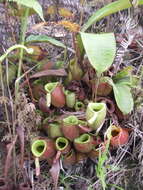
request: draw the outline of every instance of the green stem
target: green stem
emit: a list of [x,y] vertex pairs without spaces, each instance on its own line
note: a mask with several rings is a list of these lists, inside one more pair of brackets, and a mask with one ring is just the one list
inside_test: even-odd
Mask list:
[[[26,8],[24,18],[22,18],[22,22],[21,35],[21,43],[19,44],[24,45],[25,41],[27,26],[28,22],[29,8]],[[22,66],[23,62],[23,57],[24,51],[21,47],[20,52],[19,59],[18,72],[17,77],[18,79],[21,75]],[[15,91],[15,96],[16,98],[19,90],[19,79],[17,83],[16,82]]]
[[[113,2],[105,6],[94,13],[83,26],[81,31],[84,32],[93,24],[103,18],[107,16],[122,10],[132,7],[132,5],[130,1],[131,0],[119,0],[114,2]],[[143,0],[139,0],[138,4],[141,5],[143,4]]]
[[100,81],[101,74],[100,76],[99,74],[99,76],[97,76],[96,84],[95,87],[94,96],[94,100],[96,103],[97,96],[97,92]]
[[33,49],[32,48],[28,48],[25,46],[20,44],[16,44],[7,49],[5,53],[1,56],[0,57],[0,64],[1,62],[0,67],[0,71],[2,71],[2,65],[1,65],[4,60],[5,59],[6,59],[9,54],[14,50],[20,48],[22,48],[26,50],[28,54],[29,52],[30,54],[33,53]]

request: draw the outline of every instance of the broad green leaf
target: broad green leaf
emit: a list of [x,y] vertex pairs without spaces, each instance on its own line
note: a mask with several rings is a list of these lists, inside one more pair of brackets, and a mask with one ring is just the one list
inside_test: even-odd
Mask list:
[[26,42],[26,43],[37,42],[47,42],[60,47],[65,48],[67,47],[61,42],[53,38],[49,37],[45,35],[31,35],[27,37]]
[[116,45],[115,38],[113,33],[100,34],[96,34],[84,33],[80,32],[81,36],[84,47],[88,58],[90,62],[93,67],[97,72],[99,74],[100,74],[105,71],[110,67],[113,62],[115,56],[116,50]]
[[22,5],[33,9],[40,17],[43,21],[45,21],[43,15],[42,7],[41,6],[37,0],[7,0],[10,2],[17,2],[17,3]]
[[114,83],[112,79],[108,77],[105,77],[107,81],[111,86],[112,84],[113,89],[116,102],[119,108],[123,113],[123,114],[127,114],[131,112],[133,108],[133,103],[134,105],[133,98],[131,92],[131,87],[129,85],[122,81],[121,83]]
[[[131,0],[120,0],[110,3],[97,11],[93,14],[83,26],[82,28],[82,32],[84,32],[93,24],[103,18],[107,16],[122,10],[132,7],[132,5],[130,1]],[[140,5],[143,4],[143,0],[139,0],[138,4]]]
[[123,113],[123,114],[127,114],[131,112],[133,109],[133,98],[131,92],[131,88],[128,86],[123,84],[117,83],[118,84],[114,84],[113,87],[114,94],[116,102],[119,108]]

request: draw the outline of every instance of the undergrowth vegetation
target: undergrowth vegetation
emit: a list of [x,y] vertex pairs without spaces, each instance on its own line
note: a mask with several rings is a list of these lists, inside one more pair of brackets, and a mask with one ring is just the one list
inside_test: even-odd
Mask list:
[[142,63],[143,45],[142,25],[140,21],[142,17],[141,11],[143,0],[119,0],[106,2],[102,1],[93,2],[85,0],[75,1],[79,9],[75,11],[73,1],[68,9],[66,1],[54,0],[50,2],[31,0],[8,0],[0,2],[0,5],[4,8],[7,25],[14,21],[17,32],[12,27],[10,36],[11,42],[6,46],[2,44],[0,60],[0,130],[1,134],[0,148],[1,161],[0,170],[0,190],[24,190],[65,189],[69,190],[75,189],[90,190],[94,189],[113,190],[117,189],[122,190],[140,190],[143,186],[142,180],[143,134],[142,126],[143,120],[143,67]]

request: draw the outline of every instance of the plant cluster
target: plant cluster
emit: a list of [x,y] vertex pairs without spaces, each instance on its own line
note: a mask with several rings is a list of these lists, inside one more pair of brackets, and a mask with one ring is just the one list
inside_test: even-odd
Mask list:
[[[42,125],[39,129],[47,136],[37,136],[32,139],[31,148],[32,153],[35,159],[36,169],[36,174],[39,175],[40,173],[40,169],[39,160],[46,159],[50,165],[54,165],[61,157],[64,167],[68,167],[77,163],[83,159],[84,160],[88,158],[95,159],[99,156],[100,151],[104,152],[106,145],[107,141],[110,140],[110,144],[112,148],[116,148],[127,143],[129,139],[129,134],[127,130],[118,126],[111,124],[104,135],[103,139],[99,134],[101,129],[105,122],[107,112],[111,114],[115,111],[113,102],[108,100],[108,98],[98,96],[98,100],[103,100],[100,102],[96,102],[84,100],[82,101],[77,100],[75,92],[68,90],[66,90],[60,82],[51,82],[46,84],[44,88],[45,92],[44,96],[39,98],[39,107],[43,113],[50,113],[50,109],[53,109],[52,116],[53,114],[53,119],[50,117],[45,118]],[[105,83],[100,83],[101,87],[97,89],[97,94],[101,94],[105,96],[111,93],[112,88]],[[68,116],[64,115],[59,115],[58,110],[62,108],[68,109]],[[79,119],[76,113],[83,114],[83,119]],[[112,108],[108,105],[111,104]]]
[[[118,11],[137,5],[133,4],[128,0],[118,0],[104,7],[91,16],[87,22],[82,27],[70,20],[62,20],[56,23],[56,25],[61,25],[71,32],[72,36],[72,41],[74,49],[74,53],[68,60],[67,65],[67,51],[71,49],[58,40],[45,35],[31,35],[26,38],[27,22],[28,16],[37,13],[43,21],[42,25],[46,24],[40,4],[35,0],[7,0],[18,7],[12,14],[20,17],[22,21],[21,44],[17,44],[9,48],[0,58],[0,76],[2,89],[4,92],[4,85],[10,86],[15,79],[14,103],[13,106],[15,110],[14,117],[17,110],[20,87],[21,80],[23,85],[29,88],[29,95],[36,108],[36,112],[42,117],[42,124],[39,126],[35,126],[36,135],[28,134],[31,152],[31,158],[35,161],[36,175],[40,176],[40,160],[47,160],[51,168],[50,172],[54,181],[55,189],[57,186],[59,173],[61,168],[60,161],[62,161],[63,166],[66,168],[89,158],[93,160],[98,158],[98,163],[96,169],[96,174],[105,190],[106,184],[105,180],[106,176],[104,169],[104,163],[108,158],[108,149],[113,150],[128,143],[130,134],[128,129],[120,126],[120,121],[128,117],[133,110],[134,104],[133,96],[130,89],[137,87],[141,81],[138,77],[133,74],[133,66],[128,66],[120,68],[113,64],[116,54],[116,41],[114,33],[93,34],[85,32],[92,24],[109,15]],[[55,63],[46,59],[46,52],[34,42],[39,43],[49,43],[64,49],[64,56],[61,61]],[[13,141],[10,146],[9,155],[15,155],[15,144],[19,135],[21,146],[21,153],[24,158],[24,130],[18,126],[19,123],[14,121],[12,129],[9,129]],[[57,8],[52,6],[47,9],[47,14],[54,15],[55,11],[60,15],[68,19],[74,19],[74,14],[64,8]],[[26,72],[23,66],[27,60],[36,63],[36,73],[29,78],[27,74],[32,70]],[[6,77],[3,70],[5,66],[3,61],[8,58],[10,63]],[[7,188],[7,184],[5,184],[5,179],[1,178],[0,181],[2,188]],[[22,183],[18,186],[20,190],[25,187],[29,189],[29,185]],[[143,4],[143,0],[138,0],[139,5]],[[12,63],[18,61],[18,67]],[[9,55],[13,50],[16,54]],[[8,173],[6,168],[5,176]],[[21,75],[22,70],[25,72]],[[26,77],[25,81],[22,80]]]

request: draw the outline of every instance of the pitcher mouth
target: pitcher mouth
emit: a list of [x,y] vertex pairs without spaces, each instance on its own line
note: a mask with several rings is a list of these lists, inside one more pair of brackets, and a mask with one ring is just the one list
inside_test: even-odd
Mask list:
[[106,113],[107,107],[106,109],[106,104],[104,103],[100,103],[90,102],[87,107],[86,112],[86,118],[89,125],[91,127],[94,129],[101,128],[101,127],[103,124],[105,120]]
[[67,125],[78,125],[78,118],[77,120],[76,116],[72,115],[74,116],[70,116],[64,119],[63,120],[64,124]]
[[121,130],[119,129],[121,128],[114,125],[110,125],[112,126],[109,126],[104,136],[105,136],[104,139],[105,137],[106,139],[106,135],[108,139],[110,139],[118,136],[119,135]]
[[103,103],[89,103],[89,106],[90,110],[94,112],[98,112],[102,111],[102,110],[105,106],[105,104]]
[[75,139],[76,144],[77,143],[81,143],[84,144],[89,142],[90,140],[90,135],[86,134],[84,134],[79,137]]
[[58,137],[60,138],[57,138],[56,142],[56,146],[59,151],[61,151],[65,149],[68,145],[69,143],[67,139],[63,137]]
[[52,82],[47,84],[46,83],[45,87],[44,87],[47,92],[50,93],[55,89],[58,84],[58,82]]
[[74,106],[76,111],[78,111],[85,108],[85,105],[82,103],[84,102],[78,101],[74,104],[76,105]]
[[111,136],[114,137],[118,136],[120,133],[120,129],[113,129],[111,132]]
[[32,145],[32,149],[31,147],[33,155],[36,157],[41,157],[46,150],[47,146],[47,145],[46,141],[42,140],[36,140]]

